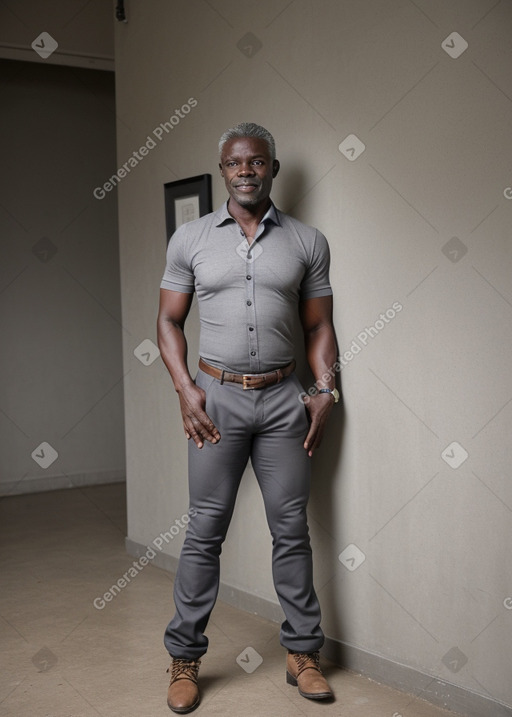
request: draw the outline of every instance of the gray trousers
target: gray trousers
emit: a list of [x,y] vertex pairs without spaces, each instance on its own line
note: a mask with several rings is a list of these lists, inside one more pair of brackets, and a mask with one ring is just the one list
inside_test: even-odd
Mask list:
[[263,497],[266,515],[273,541],[272,568],[275,589],[286,618],[281,627],[280,640],[284,647],[299,652],[313,652],[322,646],[324,638],[320,625],[320,608],[312,582],[312,560],[306,512],[310,479],[310,460],[303,445],[308,428],[306,409],[298,397],[303,389],[294,373],[279,384],[261,389],[244,391],[239,384],[223,383],[199,370],[195,383],[206,392],[206,410],[220,431],[221,439],[217,444],[206,443],[199,450],[191,438],[189,442],[189,484],[191,513],[174,585],[175,615],[165,631],[164,644],[172,657],[196,660],[206,652],[209,640],[204,633],[218,594],[220,552],[232,515],[242,474],[250,458]]

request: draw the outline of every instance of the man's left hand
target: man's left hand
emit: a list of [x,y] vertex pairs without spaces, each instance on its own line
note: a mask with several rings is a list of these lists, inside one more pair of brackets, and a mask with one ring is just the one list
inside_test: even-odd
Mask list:
[[326,393],[307,396],[304,401],[311,420],[310,427],[303,446],[311,457],[313,453],[320,445],[327,420],[334,403],[333,395]]

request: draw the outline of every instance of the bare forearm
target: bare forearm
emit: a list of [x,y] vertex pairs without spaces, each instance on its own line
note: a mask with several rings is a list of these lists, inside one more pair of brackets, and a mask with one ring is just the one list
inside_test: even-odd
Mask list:
[[220,433],[206,412],[206,398],[205,393],[192,379],[189,372],[187,362],[187,344],[184,332],[184,326],[191,305],[192,295],[170,290],[160,289],[160,305],[157,323],[157,335],[161,356],[170,374],[178,395],[183,422],[183,427],[187,439],[193,439],[198,448],[202,448],[205,440],[215,444],[220,439]]
[[306,333],[305,337],[306,349],[306,355],[308,363],[315,379],[316,386],[319,388],[326,388],[333,389],[335,386],[335,367],[337,360],[337,347],[335,333],[331,325],[326,324],[310,332]]
[[189,386],[193,382],[188,369],[187,360],[187,342],[182,327],[174,321],[167,319],[161,319],[158,324],[158,343],[162,358],[170,374],[176,390],[178,392],[184,387]]

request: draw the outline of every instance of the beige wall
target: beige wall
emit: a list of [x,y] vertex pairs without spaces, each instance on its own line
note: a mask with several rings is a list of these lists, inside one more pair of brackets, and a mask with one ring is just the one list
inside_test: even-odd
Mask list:
[[[264,124],[274,133],[283,170],[275,184],[274,200],[280,208],[321,229],[331,241],[336,328],[346,365],[341,372],[346,406],[335,410],[323,448],[314,461],[315,475],[310,510],[318,589],[330,646],[344,643],[341,659],[389,681],[418,689],[421,695],[482,713],[475,695],[511,705],[512,581],[510,566],[512,504],[510,435],[512,385],[510,370],[512,304],[510,236],[512,80],[512,5],[485,0],[438,2],[394,0],[246,3],[154,0],[147,3],[127,2],[128,24],[116,26],[118,167],[192,96],[198,103],[119,184],[123,322],[131,332],[124,335],[125,387],[130,547],[145,546],[187,510],[186,451],[175,394],[160,359],[145,367],[132,353],[145,338],[154,342],[158,287],[164,266],[165,240],[163,182],[208,172],[214,174],[213,205],[222,203],[226,195],[217,171],[216,141],[223,130],[242,119]],[[270,574],[270,541],[253,473],[247,471],[222,559],[224,592],[247,606],[276,602]],[[197,317],[194,312],[188,323],[191,366],[197,359]],[[347,140],[348,158],[338,147],[352,133],[367,147],[357,158],[353,139]],[[163,548],[170,562],[179,554],[182,533]]]
[[105,70],[114,70],[114,45],[113,32],[114,16],[113,3],[108,0],[54,0],[43,2],[39,0],[7,0],[0,5],[0,58],[13,59],[48,65],[55,64]]

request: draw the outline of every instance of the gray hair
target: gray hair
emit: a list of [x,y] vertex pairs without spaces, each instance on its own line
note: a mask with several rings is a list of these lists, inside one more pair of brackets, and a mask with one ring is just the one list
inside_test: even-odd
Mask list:
[[219,141],[219,154],[221,154],[225,143],[231,139],[252,137],[264,140],[267,144],[272,161],[275,160],[276,156],[275,142],[273,137],[268,130],[261,126],[253,123],[242,122],[223,133]]

